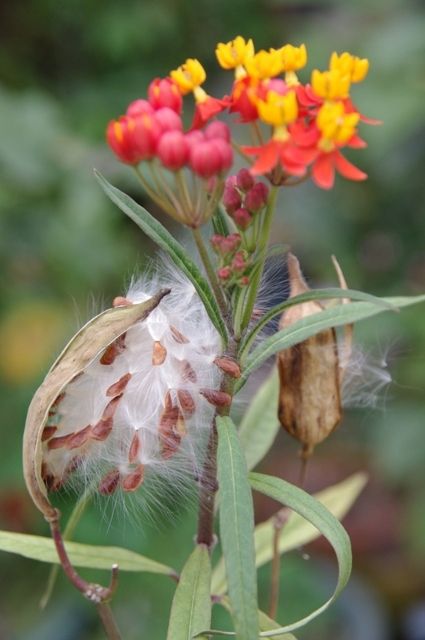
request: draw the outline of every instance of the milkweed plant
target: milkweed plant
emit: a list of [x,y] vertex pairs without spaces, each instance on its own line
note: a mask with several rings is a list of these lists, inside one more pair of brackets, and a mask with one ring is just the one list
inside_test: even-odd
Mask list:
[[[315,497],[278,477],[251,471],[269,450],[280,425],[299,441],[302,470],[315,449],[341,422],[343,400],[352,383],[351,365],[357,349],[353,337],[354,322],[425,300],[425,296],[381,298],[348,288],[339,263],[333,257],[338,287],[312,290],[308,287],[296,256],[287,248],[269,245],[272,224],[286,189],[310,180],[320,189],[332,189],[335,179],[366,180],[366,174],[346,158],[345,149],[364,149],[363,126],[380,124],[361,113],[350,93],[368,74],[369,62],[347,52],[332,53],[327,70],[314,69],[306,82],[298,75],[307,63],[306,45],[255,51],[253,42],[240,36],[215,48],[219,66],[230,74],[227,94],[216,98],[205,91],[206,73],[200,61],[191,58],[162,78],[153,79],[144,97],[132,101],[125,114],[107,124],[106,140],[115,157],[130,168],[144,193],[192,239],[182,244],[148,211],[97,173],[96,177],[107,196],[157,245],[161,255],[153,267],[115,298],[112,305],[81,328],[54,363],[30,404],[24,436],[24,472],[29,494],[51,527],[52,539],[11,534],[8,549],[61,565],[70,582],[96,606],[108,639],[121,637],[111,606],[120,571],[135,563],[139,569],[168,576],[177,583],[169,617],[167,640],[228,636],[243,640],[274,637],[287,639],[331,605],[349,580],[351,565],[350,541],[340,521],[365,484],[361,472]],[[181,570],[124,549],[65,543],[54,493],[70,485],[80,495],[76,510],[96,493],[100,502],[117,495],[153,493],[156,503],[169,488],[196,491],[199,515],[192,552]],[[325,535],[335,551],[339,574],[333,594],[319,608],[283,627],[275,620],[279,595],[280,554],[320,536]],[[267,495],[283,505],[273,517],[255,527],[252,491]],[[286,265],[289,287],[277,296],[268,295],[268,266],[271,260]],[[272,563],[268,613],[258,609],[256,570],[267,562]],[[105,569],[105,560],[113,573],[106,587],[86,581],[76,569],[81,566]],[[223,606],[231,613],[232,627],[212,629],[211,606]],[[240,393],[247,410],[241,419],[231,406]],[[189,127],[183,110],[187,107],[192,115]],[[211,555],[220,556],[212,568]],[[291,523],[291,537],[284,535]]]

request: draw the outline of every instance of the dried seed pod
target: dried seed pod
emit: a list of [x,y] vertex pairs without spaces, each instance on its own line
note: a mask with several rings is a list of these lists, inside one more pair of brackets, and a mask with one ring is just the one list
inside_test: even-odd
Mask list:
[[[86,369],[91,362],[114,343],[135,323],[145,319],[157,306],[163,297],[169,293],[169,289],[164,289],[145,302],[127,306],[119,306],[101,313],[84,326],[71,340],[51,368],[42,384],[34,395],[28,411],[24,435],[23,450],[23,462],[25,479],[28,490],[35,504],[46,517],[51,519],[56,517],[56,511],[48,499],[46,487],[56,487],[60,482],[43,463],[43,454],[42,437],[49,415],[67,385]],[[63,446],[72,445],[78,434],[68,434],[68,436],[57,436],[68,438]],[[110,404],[109,411],[113,408],[114,399]]]
[[[280,377],[279,419],[283,427],[302,444],[301,456],[306,459],[311,455],[316,445],[326,439],[339,423],[342,415],[340,392],[338,347],[335,330],[331,327],[294,346],[280,352],[276,358]],[[321,311],[323,307],[318,301],[310,301],[291,307],[283,314],[279,324],[280,329],[288,327],[298,320]],[[288,253],[288,268],[290,283],[290,297],[310,291],[301,273],[298,259],[293,255]]]

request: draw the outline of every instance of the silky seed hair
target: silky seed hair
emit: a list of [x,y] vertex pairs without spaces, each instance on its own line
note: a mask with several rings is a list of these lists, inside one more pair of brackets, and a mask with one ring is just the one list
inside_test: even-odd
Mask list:
[[191,283],[167,264],[161,271],[132,281],[126,295],[115,299],[114,306],[144,302],[161,288],[170,288],[170,292],[146,320],[137,323],[105,349],[83,372],[68,385],[53,405],[43,435],[43,458],[42,475],[48,489],[54,490],[70,482],[75,486],[95,486],[101,495],[110,495],[119,490],[131,494],[143,485],[170,484],[174,489],[190,484],[199,472],[211,423],[214,415],[222,374],[214,362],[220,354],[220,339]]

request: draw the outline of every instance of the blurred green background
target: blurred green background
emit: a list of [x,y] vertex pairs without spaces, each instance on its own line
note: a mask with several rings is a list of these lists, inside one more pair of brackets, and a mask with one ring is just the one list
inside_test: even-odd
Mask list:
[[[214,58],[214,46],[239,34],[254,38],[258,48],[305,42],[309,52],[309,69],[326,66],[330,52],[348,50],[371,61],[371,72],[362,86],[355,88],[354,99],[365,114],[383,119],[384,126],[362,128],[370,148],[350,157],[370,174],[367,183],[355,184],[338,179],[334,190],[324,193],[308,183],[283,195],[273,238],[290,244],[302,261],[304,271],[314,285],[336,284],[329,255],[337,255],[350,286],[381,295],[422,293],[425,288],[424,220],[425,90],[425,15],[423,2],[407,0],[340,1],[228,0],[158,0],[152,1],[41,0],[3,3],[0,9],[0,54],[0,391],[1,413],[0,528],[46,534],[46,527],[26,495],[22,479],[20,447],[26,408],[34,391],[64,340],[84,321],[122,291],[131,274],[141,269],[153,250],[141,233],[108,202],[93,178],[93,166],[149,207],[128,170],[119,166],[103,141],[106,122],[124,111],[129,101],[142,96],[151,77],[165,75],[187,57],[199,57],[209,70],[208,87],[211,93],[228,90],[231,77],[220,74]],[[298,634],[300,640],[419,640],[425,638],[425,437],[424,433],[425,333],[422,306],[393,317],[388,313],[358,327],[357,335],[370,362],[377,393],[377,408],[347,410],[341,430],[317,451],[309,472],[308,489],[317,490],[363,468],[370,472],[371,482],[345,523],[353,539],[355,557],[353,581],[331,613]],[[37,610],[48,572],[48,566],[1,553],[0,639],[38,640],[101,639],[93,611],[62,578],[45,612]],[[77,540],[129,546],[180,569],[191,548],[196,516],[193,506],[176,503],[172,522],[158,516],[154,525],[143,513],[129,519],[111,516],[102,504],[92,508],[77,531]],[[165,578],[123,574],[114,606],[126,639],[163,640],[174,585]],[[327,547],[319,542],[308,549],[309,560],[299,551],[284,559],[280,621],[289,621],[327,596],[334,578],[333,560]],[[297,478],[296,445],[282,433],[262,468],[293,481]],[[267,603],[268,567],[260,575],[261,603]],[[257,503],[262,519],[271,513],[269,502]]]

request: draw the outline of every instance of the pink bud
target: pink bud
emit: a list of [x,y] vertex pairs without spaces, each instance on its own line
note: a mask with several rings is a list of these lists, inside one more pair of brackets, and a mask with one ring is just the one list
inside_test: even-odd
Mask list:
[[180,117],[176,112],[171,109],[167,107],[163,107],[154,112],[155,114],[155,118],[162,128],[163,132],[178,130],[178,131],[182,131],[183,127],[182,121]]
[[184,134],[180,131],[168,131],[162,135],[157,148],[157,155],[164,166],[169,169],[175,171],[183,167],[187,163],[189,156],[189,147]]
[[167,107],[180,114],[182,110],[182,97],[176,84],[169,78],[155,78],[150,84],[148,90],[148,96],[149,102],[155,110],[163,107]]
[[240,208],[242,204],[241,197],[237,189],[231,186],[226,186],[224,192],[222,200],[224,206],[227,212],[231,215],[238,209]]
[[281,79],[277,78],[274,78],[269,80],[267,84],[267,91],[272,91],[279,94],[280,95],[284,95],[288,93],[289,89],[288,85]]
[[137,99],[129,104],[127,110],[126,114],[129,116],[135,116],[143,114],[153,114],[153,109],[147,100],[141,99]]
[[242,168],[236,175],[236,185],[241,191],[246,192],[254,186],[254,179],[248,169]]
[[246,208],[239,208],[233,213],[232,217],[238,227],[244,230],[248,228],[252,221],[252,216]]
[[212,247],[215,252],[220,253],[221,253],[221,250],[222,244],[224,240],[224,236],[218,234],[214,234],[210,239],[210,242]]
[[250,281],[249,276],[242,276],[239,280],[238,284],[240,285],[238,286],[244,286],[248,285]]
[[205,137],[208,139],[217,139],[219,138],[224,140],[229,143],[231,138],[231,133],[229,127],[225,123],[218,120],[215,120],[208,125],[205,129]]
[[241,243],[241,237],[239,233],[233,233],[223,239],[223,250],[227,253],[232,253],[238,249]]
[[227,267],[222,267],[218,269],[217,273],[219,278],[222,280],[228,280],[230,277],[232,273],[230,267],[226,266]]
[[245,197],[244,201],[244,205],[250,212],[254,213],[260,210],[266,205],[268,196],[268,189],[266,185],[262,182],[258,182],[249,190]]
[[213,141],[205,141],[194,144],[191,149],[190,154],[190,164],[194,172],[198,175],[204,178],[209,178],[221,172],[223,163],[221,150],[217,147],[218,139]]
[[243,271],[247,266],[243,253],[241,251],[236,253],[232,261],[231,265],[233,270],[236,271]]
[[225,181],[225,187],[235,187],[237,186],[237,182],[236,175],[231,175],[227,177]]

